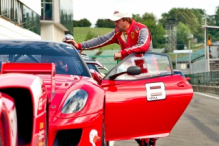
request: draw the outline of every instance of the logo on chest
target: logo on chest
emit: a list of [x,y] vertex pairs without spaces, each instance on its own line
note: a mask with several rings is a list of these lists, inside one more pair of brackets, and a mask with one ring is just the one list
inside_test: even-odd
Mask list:
[[134,32],[131,32],[131,38],[134,39]]

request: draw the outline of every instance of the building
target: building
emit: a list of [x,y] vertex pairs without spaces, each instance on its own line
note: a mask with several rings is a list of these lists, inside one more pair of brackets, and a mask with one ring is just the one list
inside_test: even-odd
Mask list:
[[41,39],[40,32],[40,25],[41,1],[39,0],[0,0],[0,39],[35,39],[39,40]]
[[64,35],[68,33],[73,34],[73,0],[41,0],[41,16],[40,20],[41,26],[41,36],[42,40],[48,40],[61,41]]

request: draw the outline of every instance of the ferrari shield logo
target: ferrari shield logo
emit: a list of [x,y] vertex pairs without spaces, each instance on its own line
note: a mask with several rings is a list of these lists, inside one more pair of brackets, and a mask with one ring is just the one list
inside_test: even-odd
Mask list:
[[89,140],[92,145],[92,146],[96,146],[96,142],[100,140],[100,136],[99,138],[97,130],[93,129],[92,131],[91,129],[89,136]]
[[131,38],[134,39],[134,32],[131,32]]

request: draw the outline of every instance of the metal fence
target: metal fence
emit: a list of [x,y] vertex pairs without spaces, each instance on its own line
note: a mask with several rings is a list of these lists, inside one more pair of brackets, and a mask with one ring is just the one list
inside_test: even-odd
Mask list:
[[189,77],[190,77],[190,84],[195,85],[200,85],[215,86],[219,86],[219,71],[213,71],[211,72],[207,72],[192,74],[187,74],[184,76]]

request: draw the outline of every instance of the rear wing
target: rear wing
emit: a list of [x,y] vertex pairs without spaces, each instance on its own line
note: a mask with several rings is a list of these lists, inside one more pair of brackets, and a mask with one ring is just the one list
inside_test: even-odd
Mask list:
[[54,97],[55,89],[55,79],[54,81],[55,75],[55,64],[51,63],[2,63],[1,72],[1,74],[12,73],[17,73],[34,74],[50,74],[51,76],[51,88],[48,92],[47,90],[49,96],[48,98],[48,102],[51,102],[53,97]]

